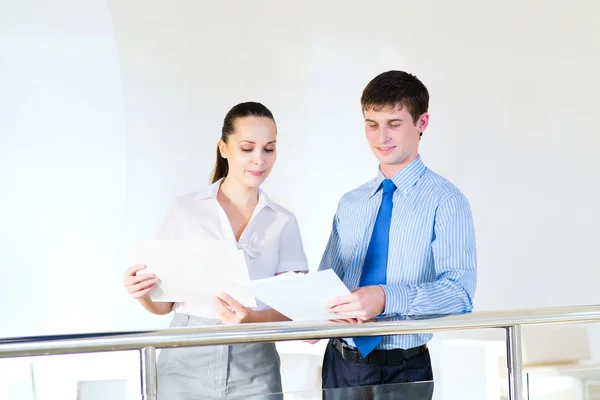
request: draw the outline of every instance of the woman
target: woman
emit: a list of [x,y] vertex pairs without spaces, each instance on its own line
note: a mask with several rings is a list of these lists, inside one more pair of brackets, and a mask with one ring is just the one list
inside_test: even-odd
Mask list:
[[[259,187],[268,176],[276,160],[276,125],[272,114],[263,104],[250,102],[236,105],[226,114],[217,150],[217,159],[212,184],[204,190],[181,197],[171,207],[160,231],[159,239],[177,240],[204,239],[235,239],[245,254],[250,279],[259,279],[290,271],[307,271],[307,263],[296,219],[292,213],[271,201]],[[174,349],[162,349],[158,362],[158,399],[181,400],[231,397],[280,398],[277,394],[271,397],[266,394],[282,392],[279,366],[279,357],[273,343],[248,344]],[[144,265],[134,265],[125,274],[124,281],[130,295],[152,314],[166,314],[175,310],[171,326],[175,327],[281,321],[288,319],[259,301],[256,308],[246,308],[225,293],[204,304],[153,302],[148,294],[156,285],[159,277],[143,273]]]

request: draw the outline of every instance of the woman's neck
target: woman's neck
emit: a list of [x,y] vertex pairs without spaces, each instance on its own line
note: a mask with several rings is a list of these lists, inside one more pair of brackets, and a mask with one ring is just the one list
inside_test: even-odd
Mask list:
[[258,189],[241,184],[233,179],[228,177],[226,177],[221,184],[219,191],[225,201],[229,202],[236,206],[241,208],[252,207],[256,205],[258,201]]

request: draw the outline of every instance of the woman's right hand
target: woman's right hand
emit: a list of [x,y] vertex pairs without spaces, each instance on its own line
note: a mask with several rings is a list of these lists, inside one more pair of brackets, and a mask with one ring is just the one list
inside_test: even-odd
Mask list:
[[135,299],[140,299],[147,295],[155,286],[158,281],[158,277],[154,274],[150,273],[138,273],[146,268],[146,265],[140,264],[136,264],[129,268],[124,275],[124,285],[131,297]]

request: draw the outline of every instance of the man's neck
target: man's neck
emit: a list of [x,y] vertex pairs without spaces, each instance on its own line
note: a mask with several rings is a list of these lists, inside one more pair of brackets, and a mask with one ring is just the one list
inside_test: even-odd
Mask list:
[[400,163],[396,164],[380,164],[380,171],[385,177],[389,179],[393,177],[397,174],[407,166],[409,165],[418,158],[418,154],[406,159]]

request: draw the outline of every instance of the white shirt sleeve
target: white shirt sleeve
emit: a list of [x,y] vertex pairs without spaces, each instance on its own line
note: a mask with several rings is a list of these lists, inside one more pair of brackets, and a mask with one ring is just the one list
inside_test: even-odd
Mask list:
[[293,271],[308,271],[308,262],[303,247],[303,245],[299,228],[296,218],[292,217],[283,230],[279,244],[279,262],[276,274],[279,273]]

